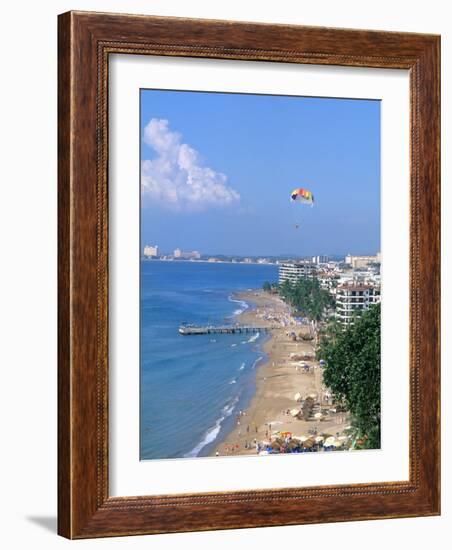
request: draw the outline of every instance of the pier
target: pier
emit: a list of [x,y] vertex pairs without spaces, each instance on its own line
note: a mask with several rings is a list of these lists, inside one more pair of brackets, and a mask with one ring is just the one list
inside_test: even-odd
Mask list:
[[181,325],[178,332],[182,335],[195,335],[218,334],[229,334],[248,333],[265,332],[275,327],[269,326],[236,325],[222,325],[218,326],[210,325],[205,326],[185,325]]

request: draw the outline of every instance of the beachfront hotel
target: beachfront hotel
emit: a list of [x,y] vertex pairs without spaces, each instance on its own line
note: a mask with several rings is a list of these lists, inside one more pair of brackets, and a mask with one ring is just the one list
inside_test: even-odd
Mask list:
[[300,279],[305,278],[310,278],[316,275],[317,271],[316,265],[306,262],[292,262],[290,263],[283,263],[279,265],[279,284],[285,283],[283,281],[288,281],[294,283]]
[[159,253],[159,249],[158,245],[150,246],[152,245],[147,245],[144,247],[143,254],[146,257],[154,257],[154,258],[158,257]]
[[201,256],[200,252],[196,251],[184,251],[179,248],[176,248],[173,253],[174,260],[175,259],[194,260],[198,260],[202,257]]
[[353,325],[356,317],[361,315],[365,311],[372,305],[380,302],[380,287],[376,286],[353,283],[347,283],[337,287],[336,292],[336,316],[339,322],[345,327]]

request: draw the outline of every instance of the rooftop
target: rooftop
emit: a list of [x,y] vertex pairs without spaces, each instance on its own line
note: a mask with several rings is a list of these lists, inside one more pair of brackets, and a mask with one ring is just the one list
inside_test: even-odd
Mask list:
[[357,283],[344,283],[338,287],[338,290],[360,291],[368,290],[371,289],[376,288],[372,285],[369,285]]

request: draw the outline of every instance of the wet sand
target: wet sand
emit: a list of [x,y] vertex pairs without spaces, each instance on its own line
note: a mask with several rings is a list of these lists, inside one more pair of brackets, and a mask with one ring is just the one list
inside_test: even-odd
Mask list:
[[[253,304],[253,308],[242,313],[237,320],[241,324],[249,324],[276,327],[271,329],[269,339],[263,346],[269,360],[258,367],[256,375],[256,392],[248,409],[237,414],[235,427],[213,451],[211,456],[244,455],[256,454],[255,442],[270,441],[277,431],[290,431],[293,437],[309,436],[311,430],[332,435],[341,435],[349,422],[348,413],[334,413],[327,415],[325,420],[312,419],[307,421],[292,417],[287,411],[301,406],[294,398],[298,392],[303,399],[311,395],[316,403],[314,413],[332,408],[328,395],[328,389],[322,384],[322,370],[315,358],[313,341],[303,340],[299,334],[309,334],[309,325],[297,325],[290,313],[290,308],[278,296],[262,291],[249,291],[236,294],[237,298]],[[301,357],[302,361],[309,366],[309,373],[299,367]],[[291,332],[296,332],[297,341],[292,341]],[[292,359],[290,354],[296,354],[297,360]]]

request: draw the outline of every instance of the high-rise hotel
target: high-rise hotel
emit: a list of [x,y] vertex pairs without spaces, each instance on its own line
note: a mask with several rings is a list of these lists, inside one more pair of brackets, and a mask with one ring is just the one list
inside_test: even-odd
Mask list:
[[298,280],[304,278],[310,278],[316,275],[317,271],[316,265],[308,262],[291,262],[289,263],[284,263],[280,264],[279,269],[279,284],[281,284],[285,281],[290,281],[288,282],[294,283]]
[[380,287],[376,285],[370,285],[355,283],[349,283],[338,286],[336,290],[336,316],[339,322],[345,327],[353,325],[356,318],[360,316],[374,304],[379,303],[381,299]]

